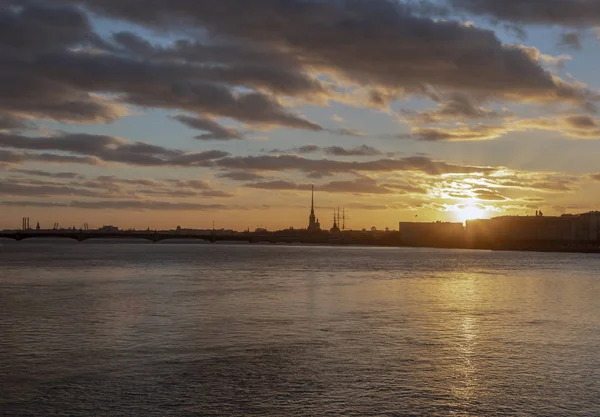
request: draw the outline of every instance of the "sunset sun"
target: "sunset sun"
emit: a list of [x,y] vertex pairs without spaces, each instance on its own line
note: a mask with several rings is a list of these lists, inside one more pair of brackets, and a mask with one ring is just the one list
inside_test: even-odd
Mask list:
[[485,217],[485,210],[479,207],[472,205],[463,207],[456,209],[456,216],[458,221],[464,222]]

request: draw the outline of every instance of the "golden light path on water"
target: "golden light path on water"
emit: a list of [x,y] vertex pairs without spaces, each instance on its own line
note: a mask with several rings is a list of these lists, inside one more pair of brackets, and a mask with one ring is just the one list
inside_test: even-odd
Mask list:
[[260,245],[68,245],[16,244],[2,246],[0,261],[4,266],[0,279],[0,363],[6,364],[0,374],[0,407],[6,415],[90,415],[110,415],[116,409],[147,416],[184,415],[401,415],[456,416],[595,415],[600,406],[600,333],[598,329],[600,282],[600,259],[589,255],[440,250]]

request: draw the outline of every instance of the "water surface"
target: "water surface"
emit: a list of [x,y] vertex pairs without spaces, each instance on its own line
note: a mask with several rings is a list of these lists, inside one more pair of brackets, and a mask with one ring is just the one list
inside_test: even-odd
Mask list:
[[600,256],[593,255],[288,246],[84,244],[59,245],[24,242],[0,246],[0,416],[130,416],[200,415],[339,416],[592,416],[600,414]]

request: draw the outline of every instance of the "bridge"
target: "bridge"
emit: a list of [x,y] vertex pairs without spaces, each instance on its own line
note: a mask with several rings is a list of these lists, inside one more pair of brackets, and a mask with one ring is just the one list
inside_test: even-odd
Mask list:
[[518,251],[561,252],[600,253],[600,241],[548,241],[544,240],[526,241],[513,241],[509,240],[468,242],[460,240],[450,242],[436,241],[405,242],[399,232],[390,232],[378,237],[373,235],[357,232],[345,232],[334,234],[323,232],[312,233],[304,231],[297,231],[293,234],[288,231],[272,232],[250,232],[225,234],[215,233],[195,233],[171,231],[117,231],[113,232],[73,230],[20,230],[16,231],[0,231],[0,238],[11,239],[18,241],[35,238],[40,239],[71,239],[80,242],[93,239],[141,239],[157,243],[162,241],[171,240],[204,241],[213,243],[218,242],[268,243],[303,244],[384,246],[391,247],[418,247]]
[[69,230],[67,231],[20,231],[0,232],[0,238],[10,239],[19,241],[36,238],[71,239],[81,242],[93,239],[141,239],[153,242],[158,242],[175,239],[180,240],[216,242],[220,241],[257,243],[261,242],[278,243],[284,243],[325,244],[334,242],[328,234],[306,234],[288,235],[272,233],[247,233],[225,234],[198,234],[162,231],[126,231],[110,232]]

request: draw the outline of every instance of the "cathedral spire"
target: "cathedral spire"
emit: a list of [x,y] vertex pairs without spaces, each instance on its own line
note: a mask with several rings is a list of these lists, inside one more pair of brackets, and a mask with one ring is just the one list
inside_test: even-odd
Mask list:
[[308,230],[311,231],[316,231],[320,230],[320,225],[316,217],[314,209],[314,186],[315,185],[311,186],[311,210],[309,218],[309,223]]

